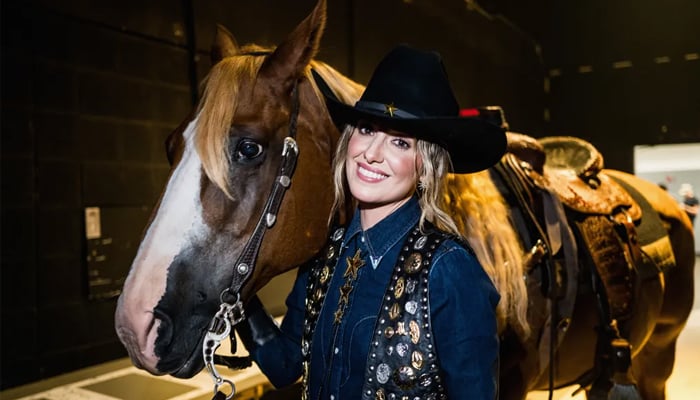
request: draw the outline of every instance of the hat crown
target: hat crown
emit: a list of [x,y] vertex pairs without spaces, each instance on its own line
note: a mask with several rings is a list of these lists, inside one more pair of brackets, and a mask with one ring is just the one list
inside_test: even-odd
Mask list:
[[450,155],[454,172],[465,173],[480,171],[494,165],[504,154],[507,143],[504,129],[484,119],[461,117],[459,107],[449,83],[444,65],[438,53],[418,50],[401,44],[386,55],[376,68],[360,100],[353,106],[340,101],[327,84],[318,74],[314,72],[314,78],[325,98],[329,113],[338,128],[348,124],[356,126],[359,120],[367,119],[378,124],[382,129],[398,131],[437,144],[445,149]]
[[369,102],[390,105],[419,118],[442,117],[454,117],[459,115],[459,106],[451,88],[441,57],[438,53],[415,49],[401,44],[395,48],[382,59],[371,77],[358,105]]

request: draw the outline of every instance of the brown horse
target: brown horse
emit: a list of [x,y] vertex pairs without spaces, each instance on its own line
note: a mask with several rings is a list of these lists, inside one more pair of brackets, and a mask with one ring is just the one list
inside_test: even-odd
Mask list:
[[[207,334],[220,333],[211,322],[221,305],[246,300],[274,277],[311,259],[325,243],[332,198],[331,161],[339,133],[329,116],[310,70],[315,70],[343,102],[354,103],[364,88],[325,64],[314,60],[325,23],[326,1],[320,0],[310,15],[274,50],[251,45],[240,48],[228,31],[220,27],[212,52],[214,64],[206,80],[203,99],[194,117],[185,121],[169,138],[167,147],[172,166],[170,177],[149,223],[120,298],[115,318],[116,330],[136,366],[155,374],[189,378],[206,365],[201,350]],[[595,291],[583,278],[589,256],[579,245],[580,272],[568,271],[569,291],[563,297],[571,303],[564,318],[549,319],[549,311],[555,304],[545,287],[547,276],[523,254],[534,242],[512,224],[515,205],[505,200],[492,172],[452,176],[450,195],[454,216],[502,295],[499,311],[502,337],[501,364],[501,398],[524,399],[528,391],[592,381],[584,379],[596,368],[597,327],[602,324]],[[673,367],[676,340],[692,308],[694,251],[691,225],[672,198],[655,185],[621,172],[605,171],[644,194],[653,211],[663,224],[672,250],[663,269],[636,280],[632,317],[622,327],[632,347],[632,365],[628,375],[635,378],[644,399],[664,399],[665,383]],[[298,151],[295,167],[288,168],[288,153]],[[268,204],[281,201],[278,212]],[[232,294],[232,282],[243,286]],[[227,318],[236,310],[226,309]]]

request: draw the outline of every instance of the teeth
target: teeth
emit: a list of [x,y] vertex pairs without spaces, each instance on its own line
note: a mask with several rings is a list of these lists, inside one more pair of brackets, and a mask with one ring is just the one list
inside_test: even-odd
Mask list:
[[362,175],[372,179],[382,179],[386,177],[386,175],[373,172],[368,170],[361,167],[359,167],[358,170]]

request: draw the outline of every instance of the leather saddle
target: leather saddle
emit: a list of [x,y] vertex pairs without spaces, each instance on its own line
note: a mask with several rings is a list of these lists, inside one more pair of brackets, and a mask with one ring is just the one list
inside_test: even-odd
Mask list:
[[[603,157],[592,144],[579,138],[563,136],[541,138],[536,140],[526,135],[508,132],[508,153],[501,163],[521,179],[520,191],[526,188],[530,202],[537,200],[532,194],[532,189],[555,194],[564,206],[567,215],[559,223],[573,228],[578,233],[579,241],[586,249],[604,289],[607,306],[606,314],[609,319],[625,320],[631,315],[633,302],[635,266],[642,263],[641,249],[636,239],[635,224],[639,222],[642,216],[641,208],[625,189],[603,172]],[[544,208],[548,205],[540,204],[534,208]]]
[[582,214],[614,215],[618,209],[623,208],[634,221],[641,219],[641,209],[634,199],[618,184],[603,172],[603,157],[593,145],[586,141],[575,137],[562,136],[560,137],[548,137],[539,139],[545,154],[544,175],[549,184],[551,189],[555,191],[565,205]]

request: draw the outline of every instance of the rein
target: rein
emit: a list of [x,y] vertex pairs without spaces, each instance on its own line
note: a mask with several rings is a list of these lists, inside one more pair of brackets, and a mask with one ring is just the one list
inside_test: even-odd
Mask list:
[[[226,336],[230,338],[232,352],[235,352],[236,342],[233,327],[245,319],[243,304],[240,297],[240,290],[252,274],[265,232],[275,224],[280,206],[284,195],[291,183],[291,179],[295,168],[299,152],[296,140],[297,122],[299,111],[299,102],[298,85],[296,81],[292,91],[292,106],[287,137],[284,140],[281,164],[262,213],[254,230],[234,266],[232,281],[228,288],[224,289],[220,295],[221,303],[217,312],[209,324],[202,346],[202,352],[205,364],[209,373],[214,381],[214,400],[224,399],[231,400],[237,391],[233,382],[222,377],[216,369],[215,363],[228,365],[233,368],[242,368],[250,365],[250,359],[221,356],[214,354]],[[218,390],[224,386],[229,386],[231,391],[228,395]],[[234,359],[235,365],[226,359]]]

